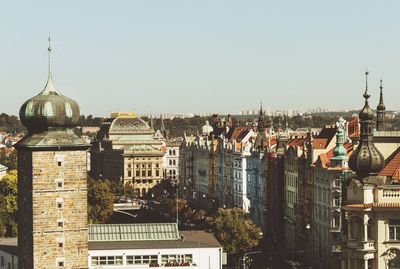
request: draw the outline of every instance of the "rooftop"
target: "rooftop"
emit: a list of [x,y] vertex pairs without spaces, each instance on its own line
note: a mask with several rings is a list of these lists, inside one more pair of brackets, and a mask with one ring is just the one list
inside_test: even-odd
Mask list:
[[164,240],[179,240],[180,238],[177,225],[176,223],[147,223],[143,224],[93,224],[89,225],[89,242],[100,242],[119,241],[117,242],[126,241],[141,241]]
[[391,178],[392,180],[396,181],[400,181],[400,148],[399,148],[386,160],[386,164],[379,174],[381,176],[386,176]]
[[202,231],[182,231],[179,240],[154,240],[142,241],[113,241],[93,242],[89,241],[89,250],[101,250],[124,249],[157,249],[180,248],[210,248],[221,247],[220,243],[216,239],[212,234]]
[[0,250],[2,250],[16,256],[18,255],[17,239],[16,237],[14,238],[0,238]]

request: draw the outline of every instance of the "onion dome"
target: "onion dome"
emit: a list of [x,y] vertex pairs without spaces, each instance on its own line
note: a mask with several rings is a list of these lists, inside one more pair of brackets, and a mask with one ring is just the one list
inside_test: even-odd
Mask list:
[[[369,95],[366,86],[366,90],[364,94],[365,104],[359,115],[361,124],[361,137],[360,142],[357,148],[355,149],[350,158],[349,163],[350,168],[357,173],[358,176],[362,178],[368,176],[372,175],[376,175],[380,172],[384,165],[384,159],[382,155],[379,151],[375,146],[373,140],[373,129],[374,121],[373,123],[374,114],[368,104]],[[366,72],[366,76],[368,76],[368,72]]]
[[50,38],[48,50],[49,52],[49,62],[48,79],[45,88],[37,95],[26,101],[21,107],[19,113],[20,119],[23,125],[27,128],[29,133],[40,133],[48,130],[54,128],[62,129],[75,127],[79,123],[80,111],[77,102],[61,94],[53,85],[50,64],[50,54],[52,50],[50,44]]
[[384,105],[383,98],[383,91],[382,80],[380,80],[380,99],[379,103],[377,107],[377,110],[386,110],[386,106]]

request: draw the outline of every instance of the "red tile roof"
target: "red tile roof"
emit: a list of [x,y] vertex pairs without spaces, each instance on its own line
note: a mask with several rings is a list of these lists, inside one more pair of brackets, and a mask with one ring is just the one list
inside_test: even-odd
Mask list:
[[[330,166],[330,160],[334,155],[334,149],[336,148],[332,148],[331,150],[326,153],[323,153],[319,155],[317,161],[316,159],[315,165],[318,161],[318,159],[321,163],[321,166],[325,168]],[[353,150],[353,145],[350,143],[346,142],[344,145],[344,149],[345,148],[347,152],[347,156],[350,156]]]
[[303,146],[304,142],[305,144],[307,140],[306,138],[297,138],[290,140],[288,143],[288,145],[289,147],[294,146]]
[[386,160],[386,164],[379,174],[381,176],[385,176],[389,177],[393,180],[396,181],[400,181],[400,147]]
[[314,149],[325,149],[327,147],[328,139],[326,138],[315,138],[313,141],[313,145]]
[[358,116],[355,116],[349,121],[347,126],[348,128],[348,136],[351,138],[356,137],[360,137],[360,129],[359,120]]

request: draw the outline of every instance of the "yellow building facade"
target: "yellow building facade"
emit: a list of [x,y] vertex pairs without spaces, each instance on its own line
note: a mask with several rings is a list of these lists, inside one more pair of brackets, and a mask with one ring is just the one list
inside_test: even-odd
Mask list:
[[91,151],[91,177],[122,181],[125,186],[129,185],[133,187],[137,197],[145,195],[148,191],[162,180],[162,158],[164,154],[162,142],[154,137],[154,130],[143,120],[134,113],[112,113],[110,118],[105,120],[101,127]]

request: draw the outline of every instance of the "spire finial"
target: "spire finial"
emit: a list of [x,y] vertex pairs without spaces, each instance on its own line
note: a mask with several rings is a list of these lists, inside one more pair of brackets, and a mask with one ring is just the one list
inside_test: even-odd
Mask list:
[[386,109],[385,104],[384,106],[383,95],[383,81],[381,78],[380,83],[380,99],[379,103],[377,107],[377,110],[381,110],[381,111]]
[[48,41],[48,54],[49,52],[48,59],[48,74],[50,78],[51,75],[51,54],[52,50],[51,45],[51,38],[49,34]]
[[363,96],[366,100],[367,101],[369,100],[367,99],[371,96],[368,94],[368,78],[369,72],[367,68],[365,73],[366,79],[366,87],[365,92]]
[[263,115],[262,104],[262,99],[260,102],[260,115]]

